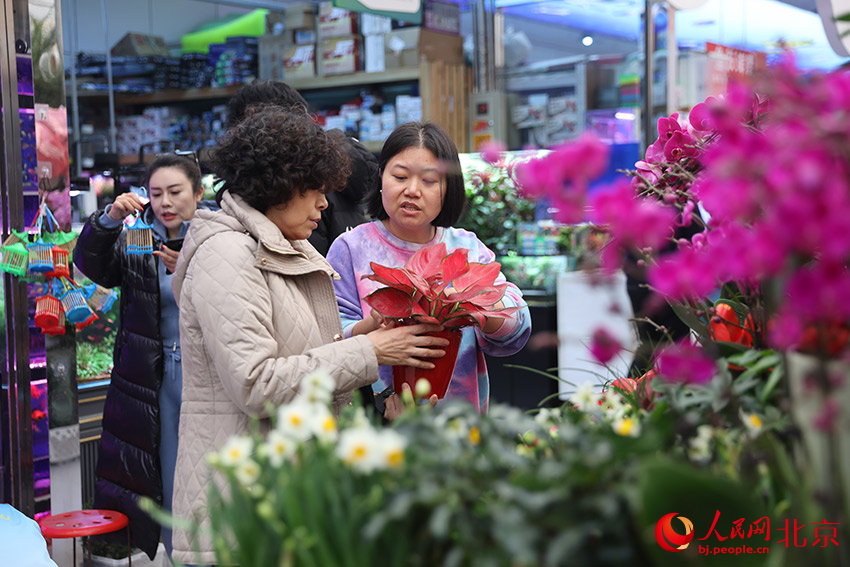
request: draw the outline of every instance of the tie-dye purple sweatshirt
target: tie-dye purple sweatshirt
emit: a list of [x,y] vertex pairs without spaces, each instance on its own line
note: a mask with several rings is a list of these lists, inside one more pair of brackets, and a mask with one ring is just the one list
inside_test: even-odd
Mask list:
[[[345,336],[350,336],[354,325],[368,315],[372,309],[361,299],[382,285],[360,277],[372,273],[370,262],[392,267],[401,267],[418,249],[444,242],[449,252],[458,248],[469,249],[469,261],[487,263],[494,260],[494,254],[471,232],[456,228],[437,228],[434,240],[424,244],[411,243],[393,236],[381,222],[377,221],[360,225],[338,237],[330,247],[327,260],[342,278],[334,283]],[[508,318],[495,333],[485,334],[476,327],[464,327],[456,366],[445,398],[461,398],[467,400],[483,413],[487,410],[489,398],[489,382],[484,353],[493,356],[506,356],[516,353],[526,344],[531,332],[529,312],[527,306]],[[521,293],[515,285],[509,283],[503,301],[506,307],[526,306]],[[379,370],[379,379],[372,387],[378,393],[393,384],[391,367],[382,366]],[[500,274],[497,284],[505,281],[504,275]]]

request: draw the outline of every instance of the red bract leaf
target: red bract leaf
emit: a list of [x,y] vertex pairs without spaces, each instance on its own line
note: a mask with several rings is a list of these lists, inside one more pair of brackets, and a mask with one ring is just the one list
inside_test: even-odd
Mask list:
[[439,244],[421,249],[414,254],[407,262],[404,267],[411,272],[424,278],[429,280],[441,273],[442,261],[447,256],[446,244],[441,242]]
[[452,286],[458,291],[462,291],[474,285],[484,287],[493,287],[495,280],[499,276],[501,265],[497,262],[492,262],[487,264],[477,263],[470,263],[468,271],[452,281]]
[[406,274],[409,276],[409,280],[420,295],[433,299],[436,299],[437,293],[432,287],[426,279],[418,275],[405,270]]
[[414,302],[412,296],[397,289],[391,288],[382,288],[373,292],[364,298],[364,301],[381,315],[388,318],[395,319],[399,319],[409,317],[416,313],[424,314],[420,306]]
[[508,284],[501,284],[497,286],[490,286],[474,285],[464,290],[452,292],[447,298],[450,301],[457,302],[469,301],[481,307],[488,307],[493,305],[502,299]]
[[472,324],[476,324],[475,320],[471,318],[468,314],[462,314],[445,320],[441,323],[443,327],[450,328],[460,327],[467,326]]
[[456,249],[443,260],[442,265],[442,281],[449,282],[469,271],[468,253],[468,249]]
[[441,322],[436,318],[426,315],[414,315],[413,317],[417,323],[429,324],[433,324],[437,325]]
[[487,309],[481,308],[470,302],[464,302],[460,304],[460,310],[456,313],[466,312],[474,319],[479,326],[483,328],[486,323],[486,318],[507,318],[512,314],[522,309],[522,307],[507,307],[496,309]]
[[410,275],[402,268],[392,268],[371,262],[370,265],[373,271],[373,275],[363,276],[364,279],[369,279],[399,290],[412,293],[414,289],[414,285],[411,281]]

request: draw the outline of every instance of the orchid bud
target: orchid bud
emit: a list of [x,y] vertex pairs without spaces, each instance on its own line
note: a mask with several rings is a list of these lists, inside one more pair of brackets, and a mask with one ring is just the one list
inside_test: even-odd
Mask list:
[[404,404],[409,406],[414,403],[413,397],[413,393],[411,391],[409,387],[402,389],[401,397]]
[[425,378],[421,378],[416,381],[415,386],[415,393],[417,397],[422,398],[426,397],[430,394],[431,390],[431,385],[429,381]]

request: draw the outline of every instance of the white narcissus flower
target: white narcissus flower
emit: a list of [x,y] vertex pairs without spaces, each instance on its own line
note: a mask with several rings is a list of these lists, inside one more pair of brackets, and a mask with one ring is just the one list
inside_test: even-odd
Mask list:
[[547,408],[541,408],[535,416],[534,418],[536,422],[543,427],[548,426],[551,421],[556,421],[560,416],[559,412],[555,410]]
[[589,383],[582,383],[570,397],[569,400],[583,412],[590,412],[598,410],[600,395],[593,391],[593,386]]
[[324,368],[320,368],[304,376],[299,387],[299,393],[295,400],[302,400],[314,404],[328,405],[332,398],[333,393],[336,387],[335,381],[331,374]]
[[269,434],[265,446],[265,450],[271,465],[276,468],[280,467],[284,461],[294,454],[297,442],[296,440],[283,434],[277,430],[272,430]]
[[341,433],[339,441],[336,447],[336,454],[341,460],[356,470],[363,472],[370,472],[376,468],[379,455],[377,449],[379,443],[378,438],[378,433],[373,427],[360,427],[345,430]]
[[251,458],[243,460],[236,468],[235,473],[237,479],[244,487],[249,488],[255,484],[259,478],[261,470],[258,464]]
[[763,421],[760,416],[754,413],[750,414],[744,412],[743,409],[739,409],[739,415],[746,428],[749,437],[753,439],[758,436],[763,428]]
[[382,469],[398,468],[403,464],[405,456],[406,440],[402,435],[393,430],[386,429],[379,432],[377,436],[376,459],[377,466]]
[[246,460],[251,454],[253,450],[253,441],[250,437],[240,436],[236,436],[229,438],[219,451],[220,458],[220,462],[227,467],[233,467],[237,466]]
[[640,423],[636,418],[630,417],[624,417],[617,419],[613,422],[612,426],[615,432],[619,435],[624,436],[637,437],[640,433],[641,428]]
[[315,406],[315,410],[310,417],[310,428],[317,439],[325,441],[332,442],[336,440],[338,436],[337,424],[334,417],[327,407],[323,406]]
[[625,417],[625,414],[631,407],[625,403],[623,398],[618,394],[616,392],[610,391],[609,395],[606,396],[602,403],[602,407],[607,418],[613,422],[621,420]]
[[713,436],[713,430],[711,426],[705,424],[698,426],[696,436],[689,441],[688,455],[693,461],[700,462],[705,462],[709,460],[712,452],[711,443]]
[[278,409],[276,429],[283,434],[291,437],[299,441],[303,441],[307,439],[312,435],[311,418],[316,406],[303,400],[295,399],[291,403],[283,405]]

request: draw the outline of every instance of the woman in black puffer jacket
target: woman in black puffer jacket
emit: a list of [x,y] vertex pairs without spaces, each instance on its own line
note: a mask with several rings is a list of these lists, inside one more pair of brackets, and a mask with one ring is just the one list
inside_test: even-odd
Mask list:
[[[112,375],[104,410],[97,468],[94,508],[120,511],[128,516],[133,546],[143,550],[153,560],[161,535],[170,556],[171,546],[170,531],[163,528],[136,504],[140,496],[148,497],[168,511],[171,507],[182,382],[178,318],[179,311],[173,297],[170,282],[179,249],[178,245],[198,207],[207,208],[200,200],[202,192],[200,171],[194,161],[182,156],[166,155],[156,159],[148,169],[146,177],[151,203],[145,206],[136,194],[126,193],[118,196],[113,204],[91,216],[81,232],[74,254],[74,264],[83,274],[104,287],[120,287],[120,322],[115,342]],[[153,225],[154,255],[128,255],[123,219],[139,210],[145,222]],[[120,533],[113,538],[116,543],[127,542]],[[164,246],[167,240],[175,250]]]

